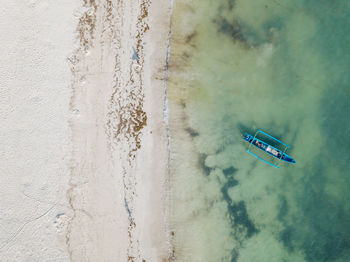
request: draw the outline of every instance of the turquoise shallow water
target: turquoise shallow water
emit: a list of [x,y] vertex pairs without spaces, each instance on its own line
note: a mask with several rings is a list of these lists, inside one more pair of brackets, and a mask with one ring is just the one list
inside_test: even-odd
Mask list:
[[[350,78],[348,73],[350,66],[350,24],[348,18],[350,14],[350,1],[294,1],[248,0],[234,1],[194,0],[190,1],[175,1],[168,86],[171,144],[170,184],[171,200],[171,224],[174,235],[173,241],[175,258],[180,261],[350,261],[350,206],[348,202],[350,181],[349,173],[350,119]],[[294,165],[282,164],[279,170],[260,162],[245,152],[247,145],[241,138],[243,132],[254,133],[257,127],[293,146],[288,152],[298,162]]]

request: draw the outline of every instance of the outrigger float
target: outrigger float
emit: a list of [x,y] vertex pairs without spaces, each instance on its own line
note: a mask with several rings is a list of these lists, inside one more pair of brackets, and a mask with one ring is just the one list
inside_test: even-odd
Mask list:
[[[276,168],[280,168],[276,165],[271,162],[269,162],[262,158],[251,152],[250,149],[252,145],[263,151],[276,158],[283,161],[291,163],[296,163],[296,162],[293,158],[286,154],[286,150],[291,147],[290,146],[277,139],[266,133],[258,129],[254,136],[251,135],[247,133],[244,134],[243,139],[250,143],[248,147],[247,152],[251,154],[260,160]],[[257,134],[261,133],[267,136],[281,144],[285,147],[283,151],[257,138]]]

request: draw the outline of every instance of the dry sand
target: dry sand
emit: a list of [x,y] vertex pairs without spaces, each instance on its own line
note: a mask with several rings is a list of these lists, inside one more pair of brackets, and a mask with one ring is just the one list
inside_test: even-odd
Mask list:
[[164,118],[165,98],[164,81],[170,18],[170,3],[166,1],[88,1],[28,1],[3,3],[0,30],[7,37],[2,39],[1,88],[0,116],[2,127],[0,135],[1,172],[0,257],[0,261],[169,261],[171,256],[170,236],[168,228],[167,191],[168,140],[166,122]]

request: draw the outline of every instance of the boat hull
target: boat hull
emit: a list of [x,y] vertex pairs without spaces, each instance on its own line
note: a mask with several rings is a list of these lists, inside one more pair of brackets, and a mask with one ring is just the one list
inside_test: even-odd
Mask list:
[[296,163],[296,161],[291,157],[285,153],[284,153],[280,150],[274,147],[259,139],[254,137],[251,135],[247,133],[245,133],[243,137],[244,141],[245,140],[254,146],[265,152],[274,157],[289,163]]

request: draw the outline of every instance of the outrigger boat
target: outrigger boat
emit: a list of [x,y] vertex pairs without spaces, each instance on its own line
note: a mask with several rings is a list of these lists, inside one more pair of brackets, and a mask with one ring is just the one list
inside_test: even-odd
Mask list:
[[[249,142],[249,146],[247,150],[247,152],[251,154],[266,163],[279,169],[278,165],[276,165],[263,159],[250,151],[250,149],[252,145],[263,151],[276,158],[290,163],[296,163],[296,161],[291,157],[285,153],[288,148],[290,148],[291,147],[286,144],[266,133],[258,129],[254,136],[251,135],[247,133],[244,134],[243,139]],[[257,138],[257,134],[261,133],[267,136],[281,144],[285,146],[285,148],[283,151]]]

